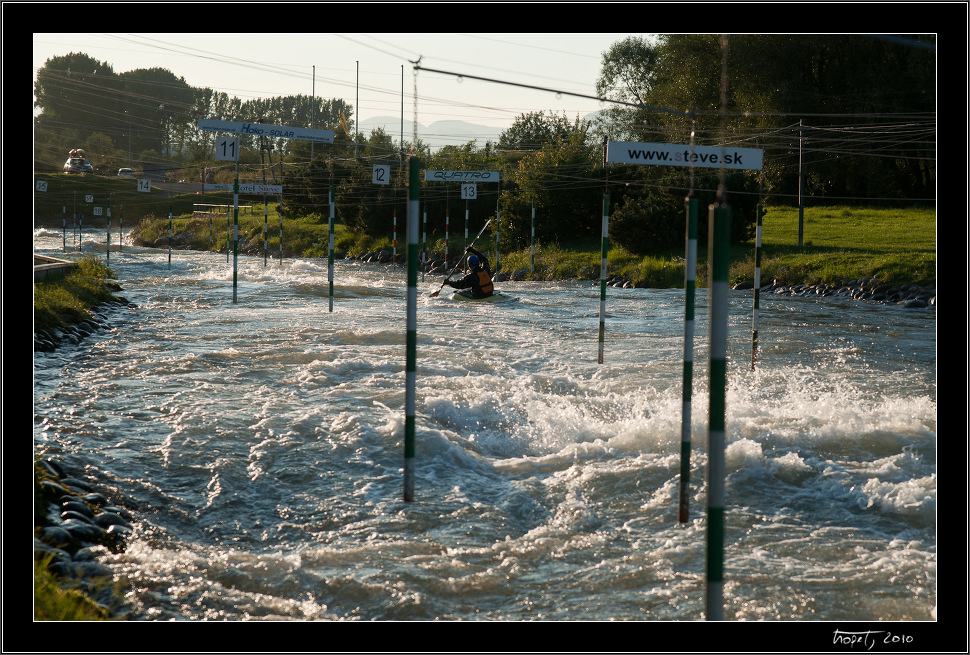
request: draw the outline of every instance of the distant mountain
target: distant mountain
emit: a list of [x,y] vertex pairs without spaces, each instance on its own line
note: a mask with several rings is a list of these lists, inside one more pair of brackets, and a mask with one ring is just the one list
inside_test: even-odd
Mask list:
[[[504,128],[498,128],[476,124],[458,120],[442,120],[426,125],[417,123],[417,138],[430,147],[433,151],[448,145],[460,146],[474,140],[479,148],[484,146],[487,141],[497,142]],[[400,117],[385,116],[361,120],[359,126],[360,134],[368,137],[373,129],[382,128],[396,143],[401,141],[402,121]],[[403,140],[410,142],[414,140],[414,123],[404,118],[403,125]]]

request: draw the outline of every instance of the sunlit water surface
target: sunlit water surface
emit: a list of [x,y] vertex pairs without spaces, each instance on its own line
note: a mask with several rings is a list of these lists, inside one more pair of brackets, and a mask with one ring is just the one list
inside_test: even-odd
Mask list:
[[[331,313],[326,260],[239,259],[238,303],[232,304],[232,267],[224,254],[174,251],[169,269],[168,251],[115,246],[109,262],[135,307],[110,310],[111,327],[77,344],[34,356],[34,448],[93,476],[134,512],[136,531],[127,551],[105,560],[129,586],[131,616],[144,619],[403,620],[697,620],[704,619],[707,487],[707,295],[697,293],[689,522],[677,519],[682,406],[684,291],[609,289],[604,363],[597,364],[599,288],[591,283],[508,283],[499,286],[520,299],[508,304],[471,304],[430,297],[442,278],[429,276],[419,285],[416,500],[403,502],[406,283],[404,269],[337,261]],[[733,620],[935,620],[936,604],[937,391],[936,387],[936,312],[825,298],[762,297],[757,371],[751,370],[751,292],[731,292],[727,413],[724,619]],[[35,230],[35,251],[59,257],[63,243],[60,230]],[[92,233],[83,239],[103,258],[103,235]]]

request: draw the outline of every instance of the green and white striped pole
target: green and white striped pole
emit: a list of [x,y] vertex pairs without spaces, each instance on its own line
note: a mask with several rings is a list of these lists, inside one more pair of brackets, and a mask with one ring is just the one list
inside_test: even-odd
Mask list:
[[495,267],[494,272],[497,274],[501,267],[499,259],[500,257],[500,202],[498,199],[496,202],[496,250]]
[[233,237],[233,303],[237,304],[238,250],[238,192],[239,188],[238,175],[238,162],[237,165],[237,171],[234,183],[233,229],[232,239]]
[[173,213],[173,208],[170,204],[169,222],[168,255],[168,269],[171,270],[172,245],[173,231],[172,227]]
[[709,207],[709,236],[710,322],[709,435],[707,557],[707,591],[706,604],[708,620],[721,620],[723,616],[723,565],[725,477],[724,451],[725,445],[726,391],[726,363],[728,312],[728,278],[730,247],[730,229],[731,209],[723,198],[721,202]]
[[119,253],[121,253],[123,249],[123,204],[119,209]]
[[535,202],[533,197],[531,204],[531,224],[530,247],[530,272],[534,273],[535,238]]
[[331,183],[329,197],[330,205],[328,231],[329,233],[328,259],[329,306],[329,311],[333,312],[334,288],[334,254],[335,238],[334,229],[335,207],[335,187]]
[[266,196],[264,193],[264,231],[263,235],[264,245],[264,267],[268,266],[268,201]]
[[608,222],[609,192],[603,194],[602,233],[601,268],[600,293],[598,351],[598,363],[602,364],[604,360],[605,334],[605,316],[606,294],[607,270],[608,236]]
[[110,196],[107,202],[107,218],[106,241],[106,266],[110,266],[110,237],[111,219]]
[[763,207],[759,204],[757,208],[756,244],[755,257],[754,290],[754,303],[752,319],[752,352],[751,369],[753,372],[756,368],[758,345],[759,319],[761,276],[761,247],[762,231]]
[[420,179],[419,174],[420,160],[411,157],[409,165],[409,195],[407,225],[408,241],[407,264],[408,268],[407,275],[406,354],[405,439],[404,456],[404,501],[411,502],[414,497],[415,421],[416,391],[417,291],[418,244],[420,197]]
[[681,452],[678,520],[682,523],[688,522],[691,440],[693,349],[693,343],[695,327],[695,304],[698,226],[698,199],[690,197],[685,199],[687,212],[685,266],[685,310],[682,409]]

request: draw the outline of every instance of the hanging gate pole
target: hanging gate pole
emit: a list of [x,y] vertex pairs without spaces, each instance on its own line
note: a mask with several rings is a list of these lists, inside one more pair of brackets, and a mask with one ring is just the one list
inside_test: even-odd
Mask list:
[[685,201],[687,208],[687,219],[685,265],[685,313],[683,371],[683,405],[682,416],[679,506],[678,521],[685,524],[688,520],[691,437],[692,372],[693,366],[693,341],[695,324],[694,315],[695,307],[698,221],[698,199],[689,197]]
[[415,431],[416,381],[417,284],[419,214],[420,204],[419,171],[420,161],[416,158],[411,158],[409,164],[409,196],[407,222],[408,243],[407,262],[408,269],[407,275],[406,356],[405,437],[404,458],[404,501],[413,501],[414,489]]
[[335,237],[334,232],[335,202],[335,187],[331,183],[329,197],[330,202],[329,215],[329,225],[328,229],[329,235],[328,262],[329,303],[329,311],[333,312],[334,282],[334,255]]
[[711,205],[709,211],[710,310],[709,435],[707,557],[707,593],[706,604],[708,620],[721,620],[723,615],[723,563],[725,484],[725,463],[726,367],[728,296],[728,276],[730,248],[730,229],[731,209],[723,199],[719,204]]
[[607,269],[608,237],[608,220],[609,194],[607,191],[603,197],[602,232],[601,263],[600,298],[599,317],[599,336],[598,363],[602,364],[604,360],[605,330],[605,315],[606,293]]
[[754,304],[752,318],[752,351],[751,370],[754,371],[756,367],[758,343],[760,296],[761,278],[761,248],[762,230],[763,208],[760,204],[757,208],[756,246],[755,253],[754,294]]

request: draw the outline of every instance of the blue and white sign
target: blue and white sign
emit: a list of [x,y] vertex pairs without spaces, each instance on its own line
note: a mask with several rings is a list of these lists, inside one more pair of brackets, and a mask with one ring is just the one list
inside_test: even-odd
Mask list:
[[333,131],[307,128],[267,125],[241,121],[231,121],[212,119],[200,119],[198,125],[200,130],[232,133],[236,134],[302,140],[327,143],[333,143],[335,134]]
[[[282,185],[244,183],[238,185],[238,192],[242,194],[282,194]],[[205,184],[202,188],[206,191],[233,191],[235,185],[231,184]]]
[[692,151],[690,145],[661,143],[611,142],[607,146],[607,163],[651,165],[690,166],[700,167],[751,170],[761,170],[763,162],[763,150],[759,149],[710,146],[694,146]]
[[455,171],[425,170],[425,181],[446,181],[469,182],[498,182],[500,178],[499,171]]

